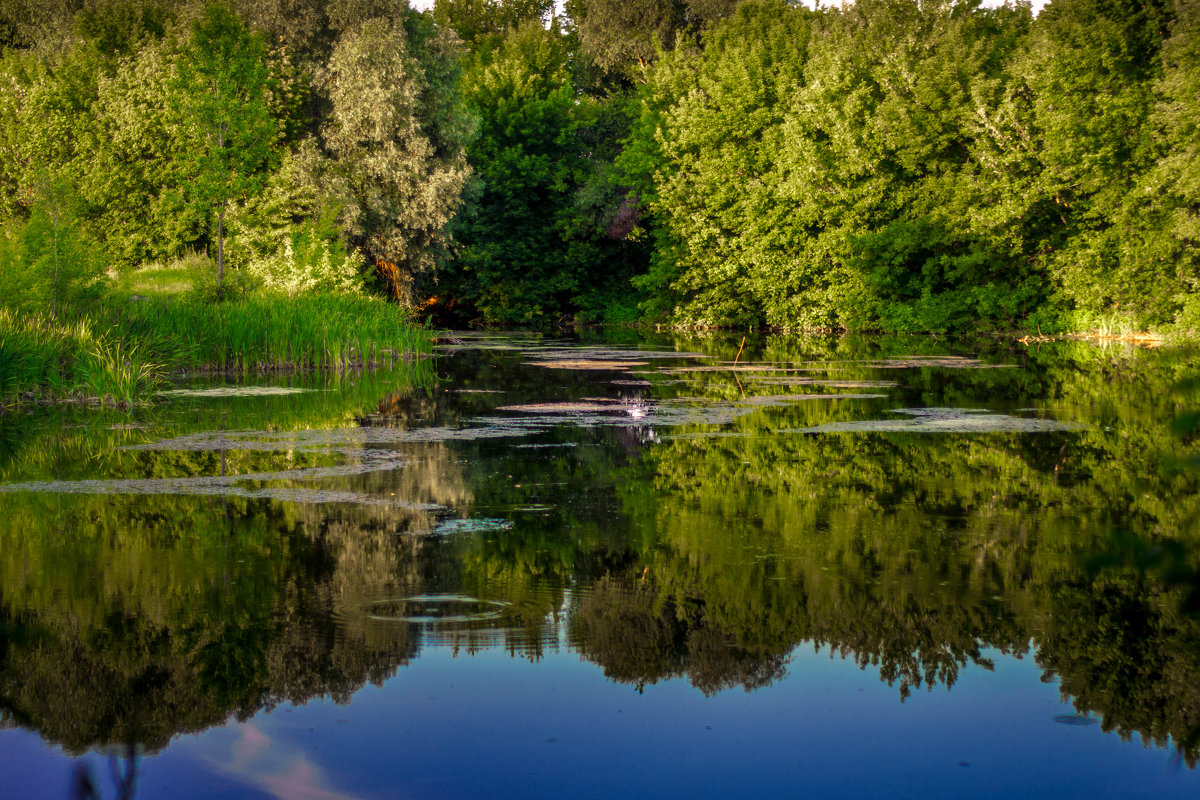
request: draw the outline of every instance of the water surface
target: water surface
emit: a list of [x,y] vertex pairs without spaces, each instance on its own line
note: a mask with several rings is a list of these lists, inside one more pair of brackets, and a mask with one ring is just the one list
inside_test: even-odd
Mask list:
[[1191,352],[919,339],[763,338],[738,351],[740,337],[586,339],[466,334],[442,347],[433,386],[388,373],[191,382],[128,414],[63,409],[0,419],[0,797],[65,798],[85,778],[104,796],[305,798],[646,796],[1195,797],[1200,789],[1200,618],[1190,603],[1196,576],[1200,475],[1186,463],[1198,449],[1169,426],[1200,399],[1174,387],[1200,364]]

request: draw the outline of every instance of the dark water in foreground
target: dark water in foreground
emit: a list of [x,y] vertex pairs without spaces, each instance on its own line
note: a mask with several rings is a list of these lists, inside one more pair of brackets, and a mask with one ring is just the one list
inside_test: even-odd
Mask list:
[[416,388],[402,374],[192,385],[132,414],[64,411],[0,420],[0,798],[67,798],[87,779],[101,796],[338,798],[551,797],[1195,797],[1200,795],[1200,613],[1188,603],[1200,560],[1200,473],[1182,463],[1200,448],[1173,435],[1169,422],[1200,399],[1173,387],[1200,367],[1195,354],[1058,344],[1032,350],[1005,342],[949,344],[926,340],[772,339],[749,343],[736,364],[737,338],[574,343],[526,336],[474,336],[442,349],[436,387]]

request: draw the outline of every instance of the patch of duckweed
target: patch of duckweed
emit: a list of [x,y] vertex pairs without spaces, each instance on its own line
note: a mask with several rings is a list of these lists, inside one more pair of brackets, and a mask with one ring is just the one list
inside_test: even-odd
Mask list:
[[506,411],[528,413],[565,414],[595,412],[608,412],[626,410],[615,403],[589,402],[581,401],[579,402],[555,402],[509,405],[496,407],[496,411]]
[[214,398],[289,395],[315,391],[314,389],[290,387],[270,386],[225,386],[202,389],[174,389],[157,392],[157,396],[172,397]]
[[509,336],[481,336],[466,335],[458,337],[456,341],[438,346],[440,352],[451,355],[459,351],[497,351],[518,352],[525,356],[543,361],[632,361],[698,359],[711,360],[712,356],[703,353],[680,351],[594,346],[581,346],[573,342],[531,337]]
[[442,521],[428,532],[429,535],[439,535],[444,536],[456,534],[471,534],[486,533],[510,530],[513,526],[512,521],[496,518],[465,518],[461,519],[450,519]]
[[887,398],[886,394],[870,393],[817,393],[813,394],[797,394],[748,396],[737,401],[739,405],[756,406],[777,406],[797,402],[820,400],[865,399],[876,399]]
[[668,427],[688,425],[722,425],[764,408],[783,407],[801,402],[836,399],[879,399],[887,395],[842,393],[838,394],[801,394],[749,396],[734,400],[716,400],[705,398],[678,398],[662,399],[640,398],[587,398],[583,400],[504,406],[496,410],[521,414],[521,417],[501,418],[484,417],[471,420],[472,424],[487,426],[506,424],[531,431],[541,431],[553,426],[571,424],[583,427],[627,426]]
[[349,428],[287,431],[213,431],[194,433],[154,442],[125,446],[126,450],[180,451],[208,451],[231,450],[268,451],[314,450],[359,455],[363,446],[499,438],[525,436],[531,433],[527,426],[512,424],[510,420],[498,418],[481,422],[477,427],[455,428],[437,426],[415,429],[404,429],[378,426]]
[[662,371],[673,374],[724,372],[747,373],[781,373],[803,371],[798,368],[767,366],[759,364],[728,364],[724,365],[709,365],[671,368]]
[[819,386],[829,388],[857,389],[862,388],[893,388],[899,384],[894,381],[857,380],[835,380],[795,376],[767,377],[747,376],[753,383],[761,385],[784,386]]
[[596,371],[605,370],[628,370],[633,367],[648,366],[648,361],[635,361],[588,359],[577,359],[567,359],[536,361],[526,362],[527,366],[543,367],[552,369]]
[[510,604],[506,601],[490,600],[455,594],[428,594],[375,600],[367,604],[367,617],[373,621],[437,625],[485,622],[499,618]]
[[278,500],[305,503],[345,503],[397,507],[417,511],[434,511],[443,508],[437,504],[418,503],[349,491],[285,486],[260,486],[246,485],[277,481],[314,480],[350,476],[402,468],[407,463],[394,454],[370,454],[360,462],[338,466],[306,468],[234,475],[143,479],[97,479],[70,481],[34,481],[0,485],[0,493],[35,492],[64,494],[147,495],[196,495]]
[[880,433],[903,432],[928,433],[1029,433],[1074,431],[1084,429],[1082,425],[1040,418],[1018,417],[976,409],[934,408],[913,408],[909,409],[895,409],[891,412],[903,415],[907,418],[837,422],[791,431],[797,433]]

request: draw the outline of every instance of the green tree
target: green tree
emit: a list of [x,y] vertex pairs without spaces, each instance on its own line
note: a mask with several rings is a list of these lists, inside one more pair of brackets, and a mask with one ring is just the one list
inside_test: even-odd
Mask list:
[[479,134],[469,153],[482,190],[454,231],[461,245],[451,271],[441,280],[450,295],[472,307],[486,322],[529,323],[560,315],[570,308],[593,264],[576,251],[579,241],[569,236],[572,194],[579,185],[585,169],[583,143],[576,132],[589,121],[590,105],[577,96],[569,74],[567,42],[556,27],[547,30],[538,22],[530,22],[510,32],[498,50],[487,58],[479,57],[464,81],[472,109],[479,119]]
[[692,323],[709,324],[752,323],[762,320],[764,294],[793,295],[801,287],[778,273],[782,243],[807,234],[804,222],[793,217],[795,205],[775,165],[783,147],[782,124],[794,91],[803,85],[813,14],[782,2],[745,2],[734,17],[714,27],[706,36],[704,49],[678,49],[661,59],[642,97],[642,114],[619,162],[656,221],[656,246],[649,273],[636,282],[647,295],[643,308]]
[[229,204],[260,186],[261,172],[269,163],[281,131],[268,106],[268,73],[264,62],[266,54],[262,39],[251,32],[226,6],[215,3],[206,6],[203,15],[192,24],[192,35],[179,68],[185,94],[185,117],[192,139],[190,193],[198,204],[216,212],[216,272],[218,296],[223,292],[225,219]]
[[1013,67],[1031,90],[1034,116],[1040,134],[1038,191],[1054,207],[1068,240],[1045,253],[1044,264],[1055,280],[1065,304],[1086,315],[1115,311],[1136,324],[1163,322],[1171,317],[1173,291],[1162,291],[1168,280],[1165,262],[1143,257],[1129,248],[1130,228],[1121,222],[1122,210],[1140,178],[1157,158],[1158,145],[1151,120],[1154,82],[1162,75],[1161,48],[1169,17],[1165,3],[1122,0],[1057,0],[1041,12],[1032,29],[1028,57]]
[[552,14],[554,6],[552,0],[459,0],[436,0],[433,7],[433,15],[440,25],[454,30],[465,44],[473,50],[486,49],[497,45],[507,31],[529,21],[546,22]]
[[617,0],[568,0],[566,10],[576,29],[583,53],[593,60],[603,70],[629,73],[645,78],[659,48],[671,49],[675,47],[677,36],[682,33],[694,33],[731,14],[738,0],[646,0],[634,3]]
[[37,194],[36,186],[43,171],[63,172],[79,154],[94,124],[92,110],[104,61],[93,48],[82,42],[78,46],[51,53],[8,51],[3,55],[1,71],[6,90],[0,93],[0,185],[4,188],[0,216],[25,218],[29,204]]
[[465,145],[472,129],[457,100],[458,52],[452,32],[435,30],[432,21],[414,12],[396,20],[370,19],[339,37],[327,66],[318,76],[319,87],[328,99],[329,109],[323,131],[324,144],[333,161],[328,176],[334,197],[342,204],[341,225],[347,237],[375,265],[389,292],[397,299],[411,300],[417,275],[431,271],[444,256],[450,243],[445,228],[457,211],[470,170],[465,157]]
[[105,266],[100,250],[84,226],[78,212],[78,193],[67,180],[43,173],[36,184],[36,200],[32,203],[30,218],[19,230],[14,242],[0,254],[0,291],[4,305],[30,311],[48,312],[53,318],[65,311],[77,311],[80,304],[96,297],[103,282]]
[[101,75],[92,109],[93,121],[80,135],[77,161],[80,187],[91,208],[92,224],[119,268],[131,268],[150,260],[169,260],[204,242],[212,211],[211,206],[194,202],[188,187],[197,169],[196,130],[189,122],[187,90],[179,72],[185,45],[174,36],[144,45],[134,55],[121,60],[111,75]]
[[1140,179],[1137,189],[1126,197],[1126,221],[1133,232],[1122,237],[1125,258],[1138,258],[1142,269],[1156,277],[1154,292],[1168,296],[1172,306],[1178,308],[1178,322],[1193,330],[1200,328],[1200,218],[1200,5],[1194,0],[1178,0],[1173,4],[1174,23],[1162,49],[1163,75],[1155,84],[1155,104],[1151,119],[1159,146],[1158,157],[1153,167]]

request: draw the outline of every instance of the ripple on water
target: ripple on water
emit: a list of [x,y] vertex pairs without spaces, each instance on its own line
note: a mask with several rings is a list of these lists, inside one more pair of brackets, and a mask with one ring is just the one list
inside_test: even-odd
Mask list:
[[481,599],[465,595],[453,594],[422,594],[372,600],[363,605],[368,619],[379,622],[406,623],[441,626],[489,621],[499,619],[510,604],[506,601]]

